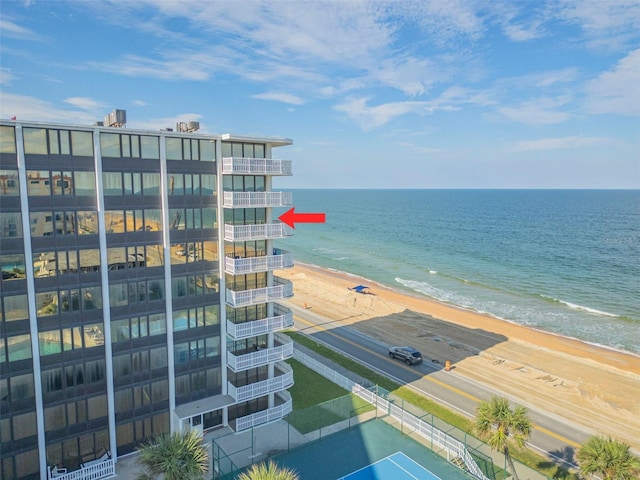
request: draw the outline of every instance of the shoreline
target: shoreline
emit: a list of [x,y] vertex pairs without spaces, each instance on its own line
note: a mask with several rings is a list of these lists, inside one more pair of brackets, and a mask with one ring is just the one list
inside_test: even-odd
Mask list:
[[[547,335],[570,341],[581,343],[591,347],[634,357],[640,362],[640,353],[633,352],[611,346],[585,340],[560,333],[522,324],[515,321],[493,315],[487,312],[481,312],[462,306],[436,299],[423,294],[418,293],[410,289],[406,290],[385,284],[359,275],[329,267],[324,267],[314,264],[296,261],[294,266],[310,270],[316,271],[320,273],[324,271],[329,273],[361,280],[382,289],[419,300],[430,302],[466,313],[483,316],[493,320],[536,332],[545,335]],[[638,373],[640,376],[640,366],[639,364]]]
[[[449,359],[453,367],[451,375],[460,375],[477,382],[525,406],[556,415],[592,434],[600,433],[627,442],[635,451],[640,451],[640,357],[632,353],[529,327],[444,303],[387,286],[354,274],[297,262],[293,268],[277,271],[278,276],[293,281],[295,296],[287,301],[301,307],[305,306],[338,326],[347,326],[355,329],[384,345],[407,344],[419,349],[427,361],[442,365]],[[348,289],[361,281],[370,287],[372,294],[360,294]]]

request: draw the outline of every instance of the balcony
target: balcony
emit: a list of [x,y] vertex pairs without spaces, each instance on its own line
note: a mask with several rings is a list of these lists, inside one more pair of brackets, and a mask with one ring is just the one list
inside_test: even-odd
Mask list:
[[260,240],[279,239],[293,235],[293,229],[283,223],[275,223],[255,225],[233,225],[225,224],[224,239],[227,241],[234,242]]
[[222,159],[222,174],[229,174],[266,175],[292,175],[292,162],[289,160],[274,159],[254,158],[226,157]]
[[284,250],[278,249],[274,249],[273,255],[267,255],[254,257],[244,258],[225,257],[225,272],[232,275],[238,275],[270,271],[293,267],[293,258],[292,254]]
[[241,291],[235,291],[230,289],[226,289],[226,303],[235,308],[260,304],[292,297],[293,295],[293,286],[292,282],[278,277],[274,277],[275,284],[272,286]]
[[246,430],[251,428],[257,426],[276,421],[281,419],[292,412],[292,401],[289,392],[285,391],[282,391],[276,394],[276,406],[268,409],[235,419],[235,431],[238,432]]
[[234,372],[238,372],[284,360],[292,357],[294,352],[294,346],[293,342],[288,336],[280,334],[275,334],[275,343],[274,347],[255,351],[246,352],[227,352],[227,364]]
[[223,197],[223,206],[226,208],[256,208],[279,207],[285,207],[292,206],[292,192],[231,192],[225,191]]
[[294,323],[293,314],[291,310],[278,304],[274,304],[274,316],[237,324],[227,320],[227,334],[235,340],[276,332],[291,327]]
[[237,402],[239,402],[261,397],[268,394],[284,390],[292,386],[294,381],[292,368],[284,362],[277,365],[276,372],[276,376],[272,378],[242,386],[237,387],[228,381],[228,393]]

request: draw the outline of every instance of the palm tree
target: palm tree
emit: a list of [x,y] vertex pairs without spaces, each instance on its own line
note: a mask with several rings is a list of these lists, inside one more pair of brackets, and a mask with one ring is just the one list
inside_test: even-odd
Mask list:
[[630,451],[630,446],[623,442],[615,440],[610,437],[606,438],[602,436],[595,435],[589,438],[581,447],[576,454],[581,475],[586,476],[590,475],[599,477],[603,480],[630,480],[640,478],[640,458],[633,455]]
[[524,447],[532,428],[532,424],[528,417],[526,408],[522,406],[517,406],[512,410],[507,399],[495,396],[488,401],[481,402],[477,409],[477,414],[475,424],[476,429],[492,449],[502,452],[515,479],[519,479],[510,455],[508,438],[512,437],[516,445],[520,448]]
[[144,469],[144,473],[138,475],[137,480],[155,480],[162,474],[165,480],[201,480],[208,469],[208,454],[201,435],[193,430],[185,432],[178,432],[161,434],[148,441],[139,450],[138,462]]
[[240,475],[237,480],[298,480],[299,478],[296,472],[290,469],[278,467],[272,460],[266,463],[253,464],[248,470]]

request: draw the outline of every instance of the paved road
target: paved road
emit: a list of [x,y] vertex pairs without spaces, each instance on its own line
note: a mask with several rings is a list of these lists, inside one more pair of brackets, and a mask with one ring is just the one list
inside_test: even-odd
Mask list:
[[[492,391],[457,372],[453,369],[447,373],[440,363],[425,362],[420,365],[408,366],[398,360],[389,359],[387,351],[388,345],[366,336],[351,328],[343,326],[338,322],[331,322],[309,310],[305,310],[294,305],[287,304],[294,311],[295,327],[300,331],[340,351],[346,355],[390,377],[399,383],[406,384],[458,412],[471,418],[475,416],[475,410],[478,403],[496,394],[506,396],[502,392]],[[593,433],[570,424],[558,416],[540,411],[527,403],[526,399],[511,398],[515,403],[527,406],[529,415],[535,426],[529,441],[529,445],[543,454],[573,466],[575,450]]]

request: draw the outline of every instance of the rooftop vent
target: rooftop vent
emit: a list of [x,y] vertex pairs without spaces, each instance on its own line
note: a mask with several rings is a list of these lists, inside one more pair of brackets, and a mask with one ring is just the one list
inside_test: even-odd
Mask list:
[[116,127],[123,128],[126,124],[126,110],[121,110],[116,109],[106,116],[104,120],[104,125],[110,127]]
[[178,132],[185,133],[192,133],[198,131],[200,127],[199,122],[195,121],[190,121],[188,122],[178,122],[176,125],[176,129]]

